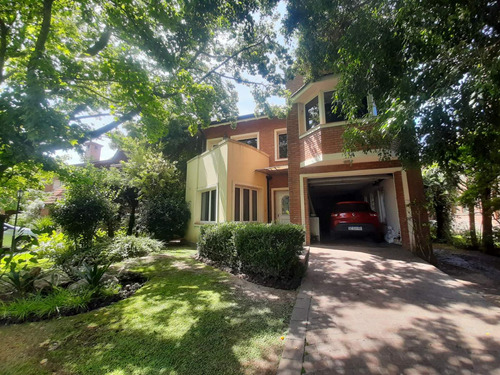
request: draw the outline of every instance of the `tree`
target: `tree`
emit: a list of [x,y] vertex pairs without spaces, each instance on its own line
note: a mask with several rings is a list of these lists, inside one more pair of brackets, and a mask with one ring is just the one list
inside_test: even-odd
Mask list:
[[342,101],[345,112],[353,119],[363,96],[370,92],[375,99],[378,116],[364,119],[374,125],[367,128],[353,126],[346,132],[348,151],[359,145],[367,148],[382,147],[388,152],[394,149],[405,166],[430,165],[435,162],[450,177],[458,177],[474,169],[483,209],[483,245],[488,251],[492,251],[491,214],[494,200],[492,189],[500,174],[500,62],[500,3],[483,0],[473,2],[464,0],[454,1],[347,0],[304,2],[293,0],[288,3],[288,12],[285,23],[288,33],[296,32],[299,39],[297,51],[297,69],[312,80],[326,73],[338,73],[341,78],[335,95]]
[[[86,0],[78,2],[67,0],[5,0],[0,6],[0,121],[0,181],[21,165],[28,169],[36,163],[47,169],[56,169],[51,153],[58,149],[76,147],[87,140],[97,137],[129,121],[139,123],[138,131],[153,141],[166,135],[171,123],[180,122],[193,134],[212,120],[233,118],[237,115],[232,82],[243,82],[242,71],[267,76],[271,82],[279,83],[276,57],[284,52],[275,42],[267,16],[277,0],[250,0],[235,2],[196,0],[171,2],[148,2],[141,0]],[[87,127],[83,121],[109,113],[115,116],[115,120],[96,129]]]
[[451,239],[452,209],[454,202],[456,186],[445,178],[445,176],[436,165],[423,169],[423,179],[425,187],[427,199],[429,204],[428,211],[436,218],[436,240],[439,242],[447,242]]

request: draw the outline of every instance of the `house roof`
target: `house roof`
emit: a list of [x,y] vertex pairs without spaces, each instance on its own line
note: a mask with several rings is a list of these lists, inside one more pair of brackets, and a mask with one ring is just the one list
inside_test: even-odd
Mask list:
[[281,166],[276,166],[268,167],[260,169],[256,169],[257,173],[258,172],[264,173],[268,175],[272,175],[283,174],[288,173],[288,165],[283,165]]
[[235,122],[237,123],[250,121],[264,118],[268,118],[268,116],[264,115],[257,116],[254,114],[245,114],[247,115],[242,115],[237,117],[235,121],[231,121],[225,120],[212,122],[209,126],[210,127],[215,127],[219,126],[228,125]]

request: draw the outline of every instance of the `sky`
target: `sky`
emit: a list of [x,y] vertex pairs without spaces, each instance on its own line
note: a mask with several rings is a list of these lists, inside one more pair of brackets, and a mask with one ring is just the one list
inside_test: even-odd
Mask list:
[[[251,92],[251,88],[241,84],[234,83],[238,96],[237,107],[240,115],[253,114],[255,109],[255,102]],[[101,154],[101,160],[106,160],[111,158],[117,150],[111,148],[111,144],[107,136],[103,136],[92,141],[102,145]],[[67,163],[71,164],[80,163],[83,161],[80,155],[75,151],[67,151],[63,152],[59,151],[55,155],[64,157]],[[104,116],[100,118],[94,118],[86,123],[93,128],[98,128],[114,120],[112,116]],[[285,99],[276,97],[270,99],[271,104],[284,105],[285,103]],[[277,8],[277,11],[282,17],[285,13],[285,3],[280,1]],[[277,22],[275,31],[278,31],[279,39],[278,37],[279,42],[284,43],[284,39],[279,32],[279,28],[281,27],[281,22]],[[262,81],[262,78],[249,76],[247,74],[246,78],[251,80]]]

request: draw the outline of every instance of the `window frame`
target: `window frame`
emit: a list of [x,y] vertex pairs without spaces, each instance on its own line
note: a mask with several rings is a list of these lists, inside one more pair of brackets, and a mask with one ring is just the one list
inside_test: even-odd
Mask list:
[[[329,92],[336,91],[330,89],[327,91],[320,91],[316,94],[308,99],[307,101],[299,103],[299,111],[302,112],[299,118],[299,138],[310,134],[316,131],[321,128],[326,127],[331,127],[340,126],[348,124],[348,120],[344,120],[332,122],[326,122],[325,98],[325,94]],[[307,104],[314,100],[317,98],[319,110],[319,124],[307,129],[307,112],[306,108]],[[367,109],[368,113],[372,116],[377,116],[377,111],[375,103],[371,94],[366,94],[367,105]]]
[[230,136],[232,137],[229,138],[236,141],[239,141],[247,139],[256,138],[257,142],[257,149],[261,150],[260,149],[260,141],[259,132],[253,132],[251,133],[239,134]]
[[[198,213],[199,211],[199,223],[218,223],[218,190],[217,185],[198,190],[199,198],[200,203]],[[202,215],[203,205],[202,207],[203,198],[202,198],[204,193],[208,193],[209,200],[208,215],[209,220],[203,220]],[[211,213],[212,206],[215,210],[214,215],[216,220],[210,220],[212,211]],[[212,202],[212,196],[211,192],[215,191],[215,204],[213,207],[212,205],[214,202]]]
[[280,158],[279,151],[279,136],[285,134],[287,135],[287,128],[281,128],[279,129],[275,129],[274,131],[275,151],[275,161],[284,161],[288,160],[288,137],[287,140],[287,157],[285,158]]
[[[223,137],[218,137],[214,138],[206,139],[206,151],[210,151],[222,141],[223,141]],[[209,144],[211,144],[212,147],[209,148]]]
[[[254,186],[250,186],[239,184],[235,184],[233,188],[233,222],[239,222],[243,223],[260,222],[259,216],[260,212],[259,213],[260,192],[260,188]],[[249,191],[248,209],[249,208],[248,214],[249,220],[243,220],[244,214],[244,189]],[[236,189],[240,189],[239,196],[239,220],[236,219]],[[254,203],[254,191],[256,195],[256,206]],[[254,212],[254,208],[256,208],[256,212]]]

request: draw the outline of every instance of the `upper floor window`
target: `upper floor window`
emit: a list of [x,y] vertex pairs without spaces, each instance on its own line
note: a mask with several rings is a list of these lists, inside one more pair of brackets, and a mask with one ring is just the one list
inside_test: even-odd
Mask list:
[[286,129],[280,129],[275,131],[275,139],[276,153],[275,158],[276,160],[280,160],[287,159],[288,157],[288,150],[287,133]]
[[254,147],[257,148],[257,138],[255,137],[256,138],[252,138],[242,139],[238,140],[239,142],[244,143],[246,144]]
[[334,91],[324,92],[324,103],[325,117],[326,123],[336,122],[341,121],[346,121],[346,116],[342,112],[342,102],[336,101],[334,97],[335,93]]
[[306,130],[308,130],[320,124],[320,115],[319,110],[318,97],[316,97],[310,101],[305,105],[306,123]]
[[245,144],[249,145],[258,149],[259,149],[259,134],[257,133],[247,133],[249,134],[244,134],[231,136],[232,139]]
[[212,189],[201,193],[201,211],[200,220],[206,222],[216,222],[216,218],[217,196],[216,189]]

